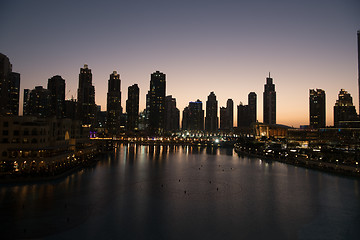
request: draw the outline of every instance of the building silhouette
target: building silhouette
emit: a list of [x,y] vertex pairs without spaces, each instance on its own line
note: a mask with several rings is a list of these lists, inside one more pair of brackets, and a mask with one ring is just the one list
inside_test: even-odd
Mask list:
[[228,99],[227,102],[226,106],[228,118],[227,124],[228,126],[227,125],[227,130],[231,131],[232,129],[233,131],[233,126],[234,126],[233,122],[234,116],[233,118],[234,110],[233,111],[234,107],[233,104],[234,106],[234,104],[232,99]]
[[41,118],[45,118],[51,116],[52,111],[51,110],[51,92],[47,89],[46,89],[41,86],[37,86],[32,90],[31,91],[28,89],[24,89],[24,94],[23,115],[28,116],[33,116]]
[[107,105],[107,118],[106,116],[107,124],[107,129],[110,136],[112,136],[118,134],[120,129],[121,119],[122,110],[121,103],[121,84],[120,75],[115,71],[112,72],[108,81]]
[[79,82],[77,98],[77,118],[81,121],[83,125],[91,125],[94,123],[96,111],[95,98],[95,89],[93,85],[92,84],[92,74],[91,69],[88,68],[88,65],[85,64],[83,68],[80,68],[79,78]]
[[326,125],[326,98],[325,91],[321,89],[310,89],[309,92],[309,101],[310,115],[309,113],[310,119],[310,127],[315,128],[324,128]]
[[65,118],[69,118],[73,120],[77,119],[76,118],[77,101],[76,100],[72,98],[73,99],[65,100],[64,119]]
[[214,132],[218,130],[218,103],[216,99],[216,94],[215,96],[214,92],[211,92],[206,103],[206,109],[205,126],[205,130],[209,132]]
[[166,84],[166,75],[158,71],[151,74],[150,86],[150,90],[148,91],[147,98],[147,102],[148,124],[148,129],[150,134],[160,135],[163,134],[165,125],[165,106]]
[[170,132],[178,131],[180,128],[179,124],[180,120],[180,112],[178,108],[176,106],[176,99],[170,95],[165,97],[165,131]]
[[251,122],[250,111],[249,105],[243,105],[243,104],[241,101],[240,103],[237,107],[237,127],[239,128],[243,128],[250,127]]
[[137,84],[128,87],[128,98],[126,102],[126,103],[127,122],[126,126],[128,131],[136,131],[138,130],[139,118],[139,88]]
[[229,130],[229,117],[228,112],[226,107],[220,107],[220,111],[219,109],[220,115],[220,130],[225,131]]
[[183,112],[182,125],[182,129],[184,130],[188,130],[203,131],[204,129],[204,111],[202,106],[202,102],[198,99],[197,101],[193,102],[189,102],[188,106],[184,108]]
[[19,115],[19,102],[20,80],[20,74],[18,73],[12,72],[12,66],[9,59],[6,55],[0,53],[0,116],[9,115]]
[[61,76],[57,75],[49,79],[48,78],[48,83],[47,88],[50,92],[50,103],[51,107],[50,112],[51,112],[50,116],[55,116],[58,118],[63,118],[65,114],[65,81]]
[[343,89],[341,89],[338,96],[338,101],[337,99],[334,108],[334,126],[338,128],[341,124],[341,122],[353,121],[357,121],[358,118],[355,107],[353,104],[352,98],[350,94],[346,91]]
[[276,97],[275,84],[274,86],[273,80],[270,76],[270,72],[268,78],[266,78],[266,84],[264,85],[263,102],[263,122],[267,124],[276,124]]
[[221,107],[220,110],[220,129],[223,131],[231,131],[233,128],[233,101],[232,99],[228,99],[226,105],[226,107]]
[[258,122],[257,121],[257,94],[254,92],[250,92],[248,95],[248,99],[249,117],[250,123]]

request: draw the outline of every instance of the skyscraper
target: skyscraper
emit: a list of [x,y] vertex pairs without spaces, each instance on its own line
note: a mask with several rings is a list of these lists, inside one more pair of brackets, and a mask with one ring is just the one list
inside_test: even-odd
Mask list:
[[108,81],[107,105],[107,126],[108,132],[111,136],[117,134],[120,128],[120,124],[122,111],[121,104],[121,92],[120,88],[121,84],[120,75],[115,71],[110,75],[110,79]]
[[250,92],[248,95],[248,104],[249,118],[250,124],[256,122],[257,120],[257,94],[254,92]]
[[95,99],[95,89],[93,85],[92,84],[92,76],[91,69],[88,68],[88,65],[85,64],[84,66],[85,67],[80,69],[79,80],[78,93],[77,98],[78,96],[77,107],[77,118],[81,121],[83,125],[90,125],[94,123],[96,110]]
[[51,114],[52,116],[56,116],[58,118],[62,118],[64,117],[65,109],[65,81],[61,76],[57,75],[49,79],[48,78],[48,83],[47,87],[50,92],[50,96]]
[[220,130],[224,131],[228,131],[229,129],[229,116],[228,111],[226,107],[220,107]]
[[49,90],[45,89],[41,86],[36,86],[34,90],[28,91],[28,96],[26,110],[26,115],[34,116],[44,118],[51,116],[51,94]]
[[176,106],[176,99],[170,95],[165,97],[165,130],[171,132],[179,130],[180,113],[178,108]]
[[309,92],[309,98],[310,118],[310,126],[314,128],[324,128],[326,125],[326,113],[325,108],[326,110],[326,104],[325,91],[321,89],[310,89]]
[[249,105],[243,105],[243,104],[241,101],[240,103],[237,107],[238,114],[237,117],[237,127],[240,128],[244,128],[249,127],[251,123],[250,116]]
[[353,104],[351,95],[346,91],[343,89],[341,89],[338,96],[338,101],[337,99],[334,108],[334,127],[338,127],[341,121],[356,121],[357,119],[357,115],[355,107]]
[[165,106],[166,84],[166,75],[158,71],[151,74],[150,86],[150,90],[148,92],[148,119],[149,117],[148,123],[148,127],[150,134],[155,134],[159,135],[163,134],[165,121]]
[[18,73],[12,72],[12,66],[9,61],[8,57],[0,53],[0,115],[18,115],[19,111],[19,102],[20,80],[20,74]]
[[220,129],[224,131],[229,131],[233,129],[233,101],[232,99],[228,99],[226,105],[226,107],[221,107],[220,110]]
[[189,102],[189,105],[183,110],[182,127],[183,130],[195,130],[200,131],[204,130],[204,111],[202,107],[202,102],[198,99],[197,101],[193,102]]
[[268,78],[266,78],[266,84],[264,85],[263,102],[263,122],[267,124],[276,124],[276,96],[275,85],[273,84],[273,80],[270,76],[270,72]]
[[209,132],[213,132],[218,130],[218,103],[216,99],[216,94],[215,96],[214,92],[211,92],[206,103],[206,109],[205,126],[205,130]]
[[228,99],[227,102],[226,106],[228,118],[228,123],[227,121],[228,126],[228,130],[230,130],[230,132],[233,128],[233,117],[234,119],[233,114],[234,110],[232,109],[234,108],[233,105],[233,101],[232,99]]
[[127,123],[127,130],[132,131],[138,130],[139,110],[139,88],[137,84],[128,87],[128,98],[126,102]]

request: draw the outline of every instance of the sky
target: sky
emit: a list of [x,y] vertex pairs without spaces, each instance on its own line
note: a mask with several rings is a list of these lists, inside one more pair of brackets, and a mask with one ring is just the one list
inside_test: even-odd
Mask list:
[[[150,1],[138,0],[104,1],[0,0],[0,52],[8,56],[13,67],[13,71],[21,73],[21,113],[23,89],[32,89],[36,86],[47,86],[47,80],[55,75],[61,75],[66,81],[66,98],[76,98],[80,68],[86,63],[92,71],[97,103],[106,111],[107,82],[111,73],[116,70],[121,76],[122,106],[126,110],[127,88],[137,82],[140,89],[140,110],[145,109],[145,97],[150,85],[150,74],[158,70],[166,74],[166,94],[175,97],[181,113],[190,101],[201,100],[205,110],[205,103],[210,92],[215,91],[219,107],[225,106],[228,98],[232,98],[236,107],[240,102],[247,104],[248,92],[256,92],[258,121],[263,121],[263,94],[265,81],[270,72],[275,84],[277,95],[277,123],[296,127],[309,124],[309,89],[320,88],[326,91],[326,103],[327,125],[333,125],[333,107],[340,89],[345,89],[352,95],[357,111],[359,107],[357,61],[357,44],[356,33],[360,28],[360,1],[356,0],[248,0],[197,0],[156,0]],[[235,117],[238,110],[234,109]]]

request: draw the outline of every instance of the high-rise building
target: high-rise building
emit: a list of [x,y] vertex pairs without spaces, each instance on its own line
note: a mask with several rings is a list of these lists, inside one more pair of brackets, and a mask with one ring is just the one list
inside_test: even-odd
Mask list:
[[237,127],[240,128],[249,127],[251,123],[250,110],[249,105],[243,105],[243,104],[241,101],[240,103],[237,107]]
[[64,114],[64,118],[69,118],[75,120],[76,118],[76,112],[77,104],[76,100],[74,100],[73,98],[69,100],[65,100],[65,107]]
[[166,74],[157,71],[152,73],[150,83],[150,89],[147,96],[148,100],[148,129],[150,134],[155,134],[159,135],[163,134],[164,130],[165,118],[165,106],[166,84]]
[[128,98],[126,102],[127,123],[126,126],[127,126],[127,130],[131,131],[135,131],[139,129],[138,125],[139,123],[139,88],[137,84],[128,87]]
[[51,92],[47,89],[45,89],[41,86],[36,86],[34,90],[28,91],[28,98],[26,104],[26,114],[24,115],[34,116],[44,118],[51,116]]
[[30,93],[30,89],[24,89],[23,102],[23,115],[25,116],[29,115],[29,103]]
[[234,117],[233,118],[234,113],[232,112],[234,112],[233,101],[232,99],[228,99],[227,102],[226,106],[228,118],[227,124],[228,126],[228,130],[233,130],[233,125],[234,125],[233,121]]
[[276,124],[276,96],[275,85],[273,84],[273,80],[270,76],[270,72],[268,78],[266,78],[266,84],[264,85],[263,102],[263,122],[267,124]]
[[0,115],[19,115],[19,102],[20,80],[20,74],[18,73],[12,72],[12,66],[7,56],[0,53]]
[[358,119],[355,107],[353,104],[352,98],[350,94],[346,91],[343,89],[341,89],[338,96],[338,101],[337,99],[334,108],[334,126],[337,127],[339,126],[340,122],[347,121],[355,121]]
[[171,132],[179,130],[180,112],[178,108],[176,106],[176,99],[170,95],[165,97],[165,131],[167,131]]
[[220,110],[220,129],[223,131],[231,131],[233,128],[233,101],[232,99],[228,99],[226,105],[226,107],[221,107]]
[[110,75],[110,79],[108,81],[107,105],[107,127],[109,135],[116,135],[119,131],[122,111],[121,104],[121,84],[120,75],[115,71]]
[[183,130],[192,130],[203,131],[204,129],[204,111],[202,105],[202,101],[198,100],[194,102],[189,102],[189,106],[187,107],[183,110],[182,127]]
[[206,103],[206,109],[205,126],[205,130],[209,132],[214,132],[218,130],[218,103],[216,99],[216,94],[215,96],[214,92],[211,92]]
[[94,123],[96,110],[95,99],[95,89],[93,85],[92,84],[92,74],[91,69],[88,68],[88,65],[85,64],[83,68],[80,69],[79,78],[78,94],[77,95],[78,99],[77,104],[77,118],[81,121],[83,125],[91,125]]
[[310,123],[309,125],[313,128],[324,128],[326,125],[326,100],[325,91],[321,89],[310,89],[309,92],[309,98],[310,118]]
[[250,123],[255,123],[257,120],[257,94],[254,92],[250,92],[248,95],[248,99],[249,117]]
[[228,109],[225,107],[220,107],[220,130],[225,131],[229,130],[229,118]]
[[62,118],[64,117],[65,109],[65,81],[61,76],[57,75],[49,79],[48,78],[48,83],[47,87],[50,92],[51,116],[55,116],[58,118]]

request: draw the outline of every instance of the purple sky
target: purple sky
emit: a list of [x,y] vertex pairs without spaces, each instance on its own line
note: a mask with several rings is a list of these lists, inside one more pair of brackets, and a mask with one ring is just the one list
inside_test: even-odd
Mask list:
[[140,110],[145,108],[145,95],[149,88],[150,74],[158,69],[167,75],[167,95],[173,95],[177,100],[177,105],[181,112],[189,101],[201,100],[205,103],[210,92],[214,91],[221,106],[225,106],[227,98],[232,98],[237,106],[241,101],[247,105],[247,94],[254,90],[258,96],[258,120],[262,121],[263,90],[266,76],[270,70],[276,86],[277,96],[277,123],[296,126],[308,124],[309,88],[320,88],[326,90],[327,100],[327,125],[333,125],[333,107],[339,91],[343,88],[350,92],[358,110],[357,56],[356,31],[360,29],[360,0],[304,0],[300,1],[290,0],[215,1],[211,0],[153,1],[63,1],[35,0],[31,1],[3,0],[0,3],[0,52],[8,56],[13,66],[13,71],[21,73],[21,100],[24,88],[33,88],[37,85],[47,86],[47,79],[55,75],[60,75],[66,80],[67,98],[76,97],[79,70],[86,62],[92,70],[96,96],[96,103],[102,106],[102,110],[106,110],[107,82],[112,71],[117,70],[121,74],[122,104],[124,110],[128,86],[137,83],[140,89]]

